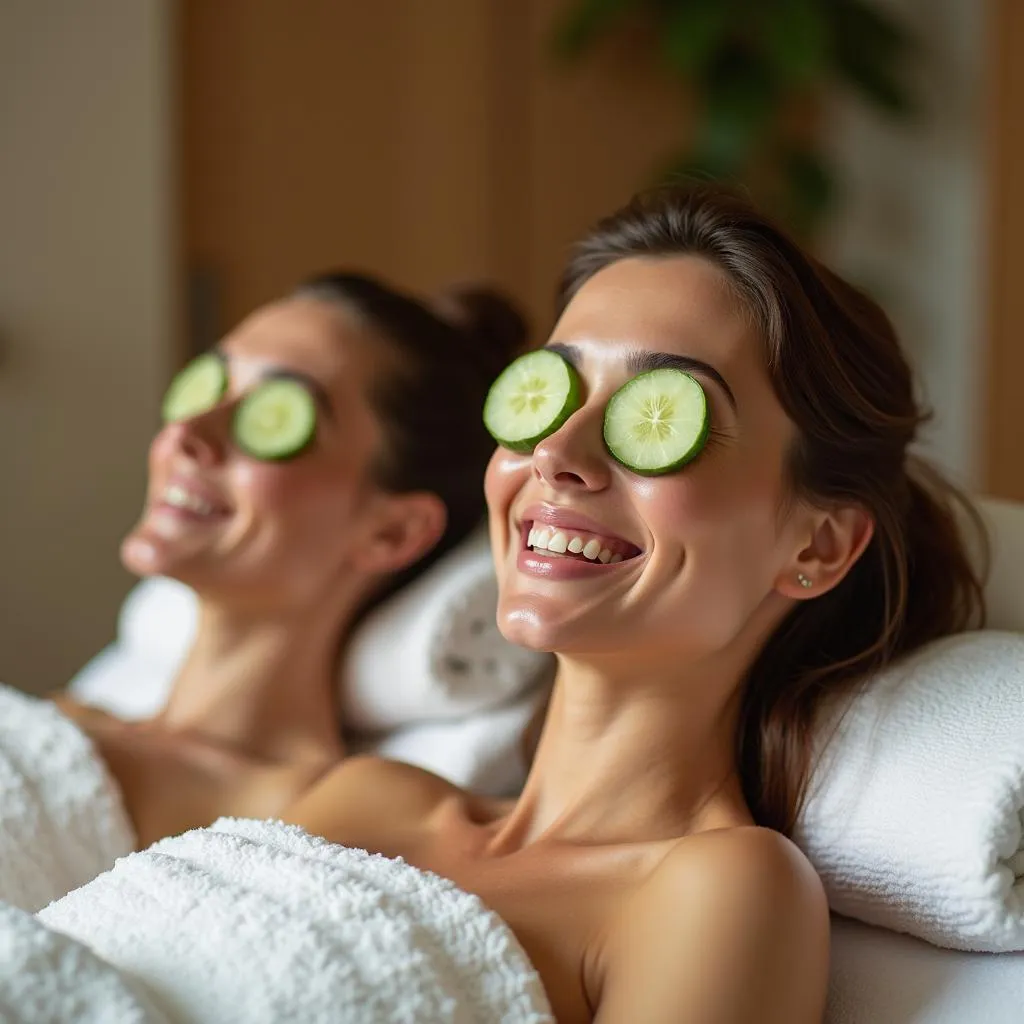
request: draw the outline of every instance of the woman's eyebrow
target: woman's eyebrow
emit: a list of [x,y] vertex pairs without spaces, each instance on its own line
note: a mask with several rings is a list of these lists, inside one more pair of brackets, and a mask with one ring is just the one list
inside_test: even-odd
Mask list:
[[[713,381],[721,388],[734,412],[738,411],[737,403],[733,392],[727,381],[714,367],[702,360],[692,357],[672,353],[656,352],[644,349],[632,349],[627,353],[626,364],[629,372],[634,375],[658,369],[671,368],[685,372],[699,374]],[[575,345],[560,343],[553,343],[546,346],[547,349],[560,355],[578,370],[582,360],[579,348]]]
[[[282,367],[268,367],[260,373],[260,381],[279,379],[293,380],[304,386],[312,395],[316,403],[327,417],[332,420],[336,419],[327,392],[319,382],[306,374],[296,370]],[[228,365],[231,361],[229,356],[221,346],[215,346],[213,352]]]
[[655,352],[643,349],[633,349],[628,353],[626,362],[630,373],[638,374],[658,369],[669,368],[677,369],[687,373],[697,373],[715,382],[725,394],[734,412],[738,411],[737,403],[731,388],[719,371],[705,361],[692,357],[673,353]]
[[559,355],[569,363],[576,369],[580,370],[581,354],[577,346],[569,344],[555,342],[544,346],[545,350],[554,352]]

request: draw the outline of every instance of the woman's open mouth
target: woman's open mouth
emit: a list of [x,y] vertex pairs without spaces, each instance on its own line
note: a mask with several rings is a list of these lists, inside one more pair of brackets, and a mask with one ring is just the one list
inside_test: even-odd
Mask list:
[[520,570],[553,578],[577,578],[590,575],[594,570],[606,570],[642,555],[642,550],[634,544],[619,537],[584,528],[591,523],[571,524],[570,516],[560,513],[539,519],[524,519],[520,524],[520,548],[518,563]]
[[202,491],[193,485],[177,480],[172,480],[162,490],[152,506],[153,510],[180,518],[200,522],[219,520],[231,514],[229,508],[209,491]]
[[521,527],[524,537],[524,547],[536,553],[541,553],[552,557],[567,558],[602,564],[616,564],[641,553],[640,549],[624,541],[581,530],[564,530],[550,527],[544,524],[525,521]]

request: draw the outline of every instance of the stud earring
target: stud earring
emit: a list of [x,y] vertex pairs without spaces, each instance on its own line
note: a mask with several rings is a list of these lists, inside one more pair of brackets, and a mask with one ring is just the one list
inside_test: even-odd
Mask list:
[[802,573],[798,573],[798,581],[803,588],[809,588],[813,586],[813,582],[811,579],[801,572]]

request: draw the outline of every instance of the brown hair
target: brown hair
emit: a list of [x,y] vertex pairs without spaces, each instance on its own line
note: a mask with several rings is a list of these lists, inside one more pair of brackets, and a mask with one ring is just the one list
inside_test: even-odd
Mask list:
[[961,535],[955,506],[960,505],[983,538],[981,522],[967,500],[936,472],[907,451],[925,417],[915,400],[912,373],[889,319],[875,302],[801,250],[795,242],[733,192],[703,185],[669,187],[638,196],[626,207],[598,223],[576,249],[561,283],[560,305],[563,309],[582,284],[603,267],[625,257],[701,256],[724,270],[764,341],[767,366],[775,393],[798,433],[788,459],[789,493],[823,507],[860,506],[874,518],[874,538],[840,585],[817,599],[801,601],[760,652],[747,675],[737,757],[746,797],[757,822],[788,834],[795,824],[813,763],[813,724],[825,699],[842,693],[895,657],[938,637],[984,621],[983,591]]
[[392,356],[370,397],[385,432],[385,447],[374,466],[378,484],[392,492],[430,491],[442,499],[448,512],[445,532],[435,547],[425,556],[390,579],[361,610],[362,615],[415,578],[467,536],[484,518],[483,476],[495,444],[483,425],[482,410],[486,394],[495,377],[527,342],[527,323],[515,305],[497,291],[474,285],[451,288],[428,304],[369,275],[336,271],[307,279],[295,293],[342,306],[364,320]]

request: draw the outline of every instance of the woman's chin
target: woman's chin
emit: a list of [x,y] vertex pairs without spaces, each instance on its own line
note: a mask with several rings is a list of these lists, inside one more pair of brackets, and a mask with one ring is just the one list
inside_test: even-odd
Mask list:
[[564,618],[553,611],[542,606],[541,602],[515,603],[500,601],[497,619],[500,633],[512,644],[541,653],[552,653],[564,650],[572,635],[576,632]]
[[139,577],[156,576],[166,576],[188,583],[189,565],[196,563],[195,552],[183,552],[180,545],[168,543],[165,539],[151,534],[143,528],[136,528],[122,542],[120,550],[120,561],[127,571]]

